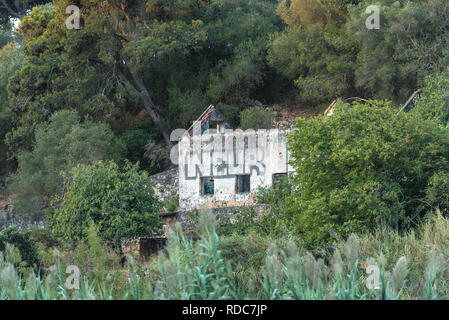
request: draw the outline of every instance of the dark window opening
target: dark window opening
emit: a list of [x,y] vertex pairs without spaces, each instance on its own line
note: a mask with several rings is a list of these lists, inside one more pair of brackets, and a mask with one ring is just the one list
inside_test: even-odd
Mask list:
[[250,186],[250,175],[238,175],[236,179],[236,189],[237,193],[249,193],[251,189]]
[[201,190],[203,195],[213,195],[214,193],[214,178],[212,177],[205,177],[201,178]]
[[273,179],[272,177],[273,183],[273,185],[277,183],[279,181],[283,180],[287,178],[287,173],[276,173],[278,174],[273,174]]
[[210,134],[217,133],[221,133],[223,128],[224,128],[222,122],[218,121],[210,121],[209,124],[209,132]]

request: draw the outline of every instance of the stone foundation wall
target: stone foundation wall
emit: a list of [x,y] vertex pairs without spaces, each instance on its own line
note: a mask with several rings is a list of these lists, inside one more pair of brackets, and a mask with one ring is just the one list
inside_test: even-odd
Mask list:
[[[183,230],[186,235],[194,237],[196,236],[196,222],[194,217],[198,211],[196,210],[189,211],[183,211],[161,214],[164,221],[164,232],[160,237],[142,238],[122,241],[122,249],[124,253],[131,254],[136,260],[144,260],[155,255],[165,247],[169,230],[174,229],[176,222],[180,223]],[[227,216],[233,221],[239,213],[242,208],[241,206],[232,207],[210,208],[204,210],[211,210],[212,214],[216,215]],[[254,209],[258,217],[264,213],[267,209],[267,205],[260,204],[260,205],[249,206]]]
[[5,201],[4,198],[2,202],[0,198],[0,231],[10,226],[15,226],[20,229],[24,228],[35,227],[44,228],[45,224],[45,218],[34,218],[15,216],[14,213],[14,208],[10,201]]
[[158,174],[154,175],[148,178],[155,184],[155,192],[157,196],[158,196],[160,200],[164,201],[172,199],[177,199],[179,196],[179,170],[176,166],[176,168],[171,169]]

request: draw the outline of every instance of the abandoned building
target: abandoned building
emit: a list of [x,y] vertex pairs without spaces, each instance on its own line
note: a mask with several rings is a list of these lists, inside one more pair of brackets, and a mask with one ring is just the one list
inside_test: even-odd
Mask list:
[[184,135],[178,145],[179,157],[178,161],[179,179],[179,201],[180,211],[192,210],[203,206],[215,208],[220,207],[229,207],[254,204],[253,194],[259,187],[266,188],[270,187],[276,179],[282,178],[295,170],[289,165],[289,154],[287,148],[287,131],[275,129],[271,130],[249,130],[245,131],[232,129],[223,116],[214,106],[210,106]]

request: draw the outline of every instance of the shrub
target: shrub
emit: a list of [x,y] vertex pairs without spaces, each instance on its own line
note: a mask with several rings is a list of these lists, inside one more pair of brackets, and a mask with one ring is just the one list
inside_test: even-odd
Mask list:
[[[366,16],[364,12],[369,5],[374,3],[369,0],[362,0],[356,5],[350,6],[348,23],[346,24],[348,37],[355,39],[358,44],[357,60],[355,64],[355,83],[356,87],[363,90],[366,96],[383,99],[387,98],[404,102],[416,88],[422,84],[425,76],[441,71],[448,63],[447,30],[449,26],[449,3],[445,0],[403,0],[399,1],[383,0],[375,1],[381,12],[381,24],[380,29],[373,32],[365,27]],[[403,28],[404,24],[410,27]]]
[[425,202],[430,206],[438,209],[442,213],[446,215],[449,213],[449,173],[445,171],[441,171],[434,174],[429,180],[428,185],[426,189]]
[[[12,124],[11,122],[12,118],[12,113],[7,111],[7,107],[9,106],[8,94],[6,90],[9,78],[13,75],[15,71],[21,67],[24,57],[22,50],[14,43],[10,43],[2,47],[3,46],[1,37],[4,36],[2,28],[0,26],[0,174],[3,174],[2,169],[6,167],[5,163],[7,154],[7,147],[4,142],[6,134],[11,130]],[[10,35],[8,31],[8,39]]]
[[167,212],[175,212],[179,207],[179,200],[177,199],[170,199],[172,200],[167,200],[165,207]]
[[228,105],[221,103],[216,106],[217,110],[221,112],[228,123],[229,123],[232,128],[236,128],[239,126],[240,122],[240,108],[236,106]]
[[79,165],[71,170],[70,174],[65,174],[65,188],[63,197],[55,199],[53,203],[55,209],[50,216],[50,224],[53,230],[59,237],[69,240],[76,240],[85,239],[88,225],[92,221],[98,229],[98,234],[103,240],[113,241],[124,237],[149,236],[160,231],[163,224],[159,215],[161,204],[154,193],[153,186],[149,180],[146,172],[138,170],[137,164],[132,165],[128,162],[121,171],[113,161],[106,163],[99,161],[91,165]]
[[386,104],[381,108],[373,107],[381,102],[372,101],[365,104],[354,103],[352,107],[342,104],[337,107],[334,115],[328,118],[298,119],[294,133],[289,138],[289,147],[293,159],[290,164],[297,170],[292,182],[298,189],[287,197],[280,211],[280,216],[289,223],[290,227],[302,233],[306,242],[310,245],[332,240],[330,234],[347,235],[352,232],[360,232],[374,229],[380,223],[399,229],[406,228],[417,223],[431,207],[425,203],[426,191],[433,175],[447,172],[449,161],[449,136],[447,130],[437,126],[431,120],[425,120],[414,114],[402,113],[396,116],[397,110]]
[[209,96],[215,101],[223,101],[232,104],[236,104],[240,103],[246,98],[250,97],[255,90],[263,84],[263,79],[265,71],[266,41],[261,38],[242,43],[235,48],[232,59],[225,61],[220,61],[218,65],[219,73],[211,75],[211,84],[208,90]]
[[31,231],[26,229],[25,230],[21,230],[14,226],[12,226],[7,228],[0,231],[0,251],[4,251],[7,243],[14,245],[19,251],[21,257],[23,261],[28,266],[36,266],[39,262],[37,252],[35,248],[31,239]]
[[155,143],[155,142],[150,140],[144,147],[143,163],[144,163],[147,170],[150,174],[155,174],[163,170],[162,169],[167,167],[169,160],[168,150],[164,147]]
[[433,120],[439,124],[439,125],[446,126],[449,121],[449,69],[445,72],[436,74],[427,77],[425,81],[425,86],[420,96],[417,100],[416,105],[412,112],[421,114],[424,118]]
[[5,250],[7,242],[17,248],[20,254],[22,262],[22,267],[32,267],[37,271],[41,265],[38,253],[38,244],[46,248],[49,248],[54,246],[58,243],[49,232],[43,229],[34,228],[26,229],[19,229],[15,226],[11,226],[0,231],[0,251]]
[[201,114],[208,105],[208,101],[205,95],[200,92],[191,91],[187,90],[183,91],[177,87],[172,87],[168,89],[168,96],[167,109],[164,114],[170,128],[174,129],[181,128],[189,128],[192,124]]
[[77,112],[65,110],[55,113],[48,123],[43,123],[37,126],[35,132],[36,141],[32,151],[24,151],[18,154],[19,170],[8,178],[8,192],[16,195],[14,202],[16,213],[30,215],[40,214],[49,204],[50,199],[57,193],[61,191],[63,180],[59,172],[69,170],[80,163],[89,163],[106,157],[114,135],[106,124],[96,124],[88,121],[81,123]]
[[261,107],[251,107],[242,111],[240,115],[240,125],[241,129],[246,130],[251,129],[255,130],[262,129],[271,129],[276,116],[276,112],[272,110],[268,110]]
[[152,120],[146,117],[139,120],[128,130],[122,135],[118,137],[118,141],[114,142],[117,144],[122,146],[124,153],[120,156],[132,162],[140,162],[141,168],[145,170],[152,169],[144,159],[145,151],[145,146],[150,142],[158,141],[160,138],[160,134],[155,127]]

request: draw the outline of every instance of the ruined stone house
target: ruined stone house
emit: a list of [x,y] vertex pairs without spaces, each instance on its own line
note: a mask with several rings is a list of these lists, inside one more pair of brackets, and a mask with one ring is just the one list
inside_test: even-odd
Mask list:
[[250,130],[244,131],[232,129],[223,116],[214,106],[210,106],[183,136],[178,145],[179,157],[178,161],[179,199],[180,210],[186,211],[206,206],[211,208],[250,205],[254,203],[254,193],[259,187],[266,188],[270,187],[276,179],[280,179],[295,170],[288,164],[290,156],[287,149],[287,131],[275,129],[271,130]]

